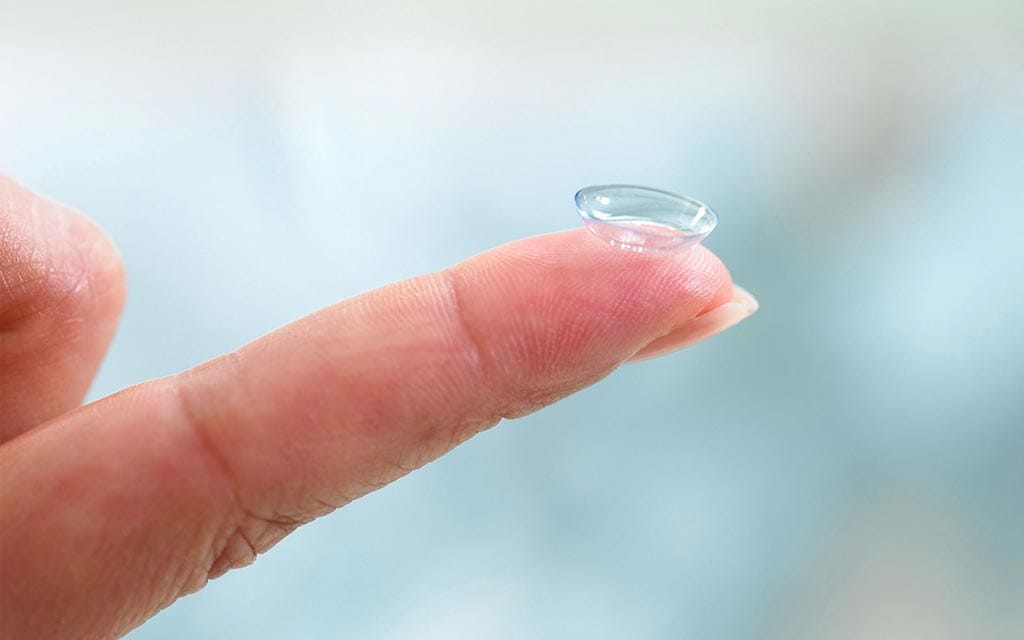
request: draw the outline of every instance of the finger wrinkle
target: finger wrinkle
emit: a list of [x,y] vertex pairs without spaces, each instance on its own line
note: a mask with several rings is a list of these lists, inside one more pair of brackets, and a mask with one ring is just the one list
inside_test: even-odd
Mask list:
[[445,294],[444,303],[456,332],[464,346],[465,360],[469,365],[473,382],[480,388],[480,397],[495,397],[496,393],[501,387],[495,382],[496,370],[488,355],[489,351],[484,346],[480,335],[473,327],[465,302],[465,290],[461,277],[455,269],[448,269],[440,273],[444,285],[443,290]]
[[[245,560],[238,553],[238,542],[249,540],[239,531],[246,512],[240,497],[238,477],[225,454],[215,443],[208,431],[208,421],[201,417],[206,413],[197,405],[203,401],[194,394],[194,388],[187,377],[177,376],[167,380],[170,395],[179,414],[179,421],[194,440],[194,447],[208,463],[207,467],[212,468],[215,481],[225,490],[230,502],[222,508],[222,521],[214,526],[223,533],[218,534],[207,554],[209,564],[202,573],[203,582],[225,572],[219,568],[226,563],[232,564]],[[222,357],[218,361],[230,367],[230,357]],[[203,586],[188,584],[184,589],[194,591]],[[252,558],[256,558],[254,549]]]
[[[215,482],[224,488],[229,500],[221,509],[220,523],[212,523],[219,532],[213,539],[202,574],[204,581],[218,577],[232,569],[249,565],[261,554],[268,550],[299,526],[324,513],[319,511],[294,516],[280,513],[264,514],[251,506],[246,496],[245,483],[231,462],[231,456],[219,446],[209,430],[213,427],[209,413],[202,393],[196,393],[197,385],[203,385],[202,378],[193,371],[170,379],[172,394],[181,415],[182,422],[195,441],[196,447],[214,470]],[[231,377],[231,370],[237,371],[241,364],[242,354],[233,352],[206,364],[204,368],[218,367],[220,374]],[[194,591],[203,585],[187,585],[188,590]]]

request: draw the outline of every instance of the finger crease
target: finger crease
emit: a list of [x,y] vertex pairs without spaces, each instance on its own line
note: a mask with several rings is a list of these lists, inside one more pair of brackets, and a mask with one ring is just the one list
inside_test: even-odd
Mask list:
[[[232,568],[249,564],[260,552],[264,551],[295,527],[274,518],[265,518],[247,508],[240,495],[238,478],[226,457],[210,436],[206,426],[207,422],[196,409],[196,401],[189,390],[189,386],[180,382],[173,383],[174,395],[185,422],[196,440],[200,449],[220,475],[226,488],[230,501],[229,513],[233,513],[222,527],[226,534],[220,534],[211,545],[210,560],[206,570],[208,576],[215,577]],[[273,527],[281,529],[281,535],[271,536],[272,541],[263,548],[262,542],[254,532],[264,532]],[[233,355],[229,354],[224,358],[231,359]]]
[[441,272],[445,286],[451,315],[454,316],[454,322],[467,348],[469,358],[473,371],[475,382],[481,387],[481,397],[488,398],[495,397],[496,387],[494,369],[488,356],[482,340],[474,332],[468,319],[468,314],[464,302],[460,281],[449,269]]

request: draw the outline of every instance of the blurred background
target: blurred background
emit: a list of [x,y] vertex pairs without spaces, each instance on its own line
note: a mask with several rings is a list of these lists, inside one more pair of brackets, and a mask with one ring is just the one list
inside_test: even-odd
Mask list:
[[570,197],[581,186],[611,182],[643,183],[703,199],[720,212],[722,224],[707,243],[761,301],[761,312],[738,327],[680,354],[631,366],[549,409],[488,431],[431,465],[293,534],[252,567],[231,573],[179,602],[128,636],[133,640],[196,638],[646,638],[650,639],[1024,638],[1024,177],[1024,3],[1014,0],[823,3],[808,0],[665,2],[439,0],[434,2],[0,1],[0,171],[95,217],[119,244],[129,275],[129,298],[119,333],[90,397],[185,369],[327,304],[399,278],[438,269],[498,243],[578,225]]

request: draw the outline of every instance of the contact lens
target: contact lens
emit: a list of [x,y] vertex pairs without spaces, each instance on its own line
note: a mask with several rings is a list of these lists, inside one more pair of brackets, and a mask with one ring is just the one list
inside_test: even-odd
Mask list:
[[675,251],[699,244],[717,225],[718,215],[700,201],[660,190],[635,185],[601,185],[584,188],[575,194],[576,207],[588,230],[596,236],[619,248],[641,252]]

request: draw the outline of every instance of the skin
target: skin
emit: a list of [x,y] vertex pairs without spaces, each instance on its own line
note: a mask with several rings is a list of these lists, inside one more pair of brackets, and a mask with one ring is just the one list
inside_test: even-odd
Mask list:
[[84,217],[0,177],[0,638],[110,638],[122,635],[179,598],[232,568],[245,566],[292,530],[406,474],[501,420],[525,415],[603,378],[627,360],[660,355],[715,334],[754,312],[757,302],[733,283],[723,263],[702,247],[673,256],[638,254],[612,248],[581,230],[528,238],[477,255],[448,269],[399,282],[325,308],[231,353],[174,376],[146,382],[79,408],[114,330],[125,296],[124,273],[110,240]]

